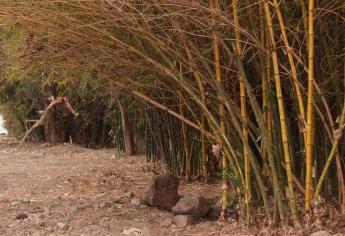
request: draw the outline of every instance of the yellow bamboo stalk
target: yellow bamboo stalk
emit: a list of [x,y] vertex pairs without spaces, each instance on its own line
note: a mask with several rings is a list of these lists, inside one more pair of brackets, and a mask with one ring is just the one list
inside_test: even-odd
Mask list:
[[[270,101],[269,96],[270,85],[271,75],[271,69],[272,71],[271,64],[271,58],[269,54],[266,54],[265,63],[266,61],[266,79],[265,79],[267,86],[266,90],[266,94],[267,104],[266,102],[267,108],[266,107],[267,113],[267,127],[269,138],[269,142],[273,141],[272,140],[272,114]],[[268,29],[265,26],[266,41],[265,39],[266,44],[266,48],[269,49],[271,47],[270,44],[270,38]]]
[[[202,96],[202,105],[205,109],[207,107],[206,100],[205,89],[201,77],[200,73],[191,66],[195,64],[193,59],[192,54],[188,46],[187,45],[186,41],[184,38],[183,43],[183,44],[190,62],[190,65],[193,72],[194,77],[196,80],[198,84],[199,90]],[[227,151],[224,147],[224,152],[227,157],[231,167],[235,173],[239,175],[240,176],[242,185],[244,186],[244,179],[241,168],[240,167],[234,152],[232,151]],[[206,176],[206,182],[207,180],[207,170],[205,165],[208,160],[208,156],[206,154],[206,148],[204,143],[204,148],[201,150],[204,150],[204,155],[205,160],[204,164],[204,168]],[[201,124],[198,125],[204,128],[208,121],[208,118],[204,115],[203,115]],[[209,138],[203,133],[201,133],[204,138],[204,139]],[[218,143],[221,143],[220,139],[215,138]],[[212,128],[212,122],[211,120],[210,125]],[[219,135],[223,137],[223,134]]]
[[[215,29],[215,18],[213,12],[212,14],[212,23],[213,31],[212,29],[213,43],[214,60],[215,68],[215,74],[216,80],[220,83],[222,83],[221,73],[220,56],[219,42],[218,35]],[[224,215],[228,205],[228,184],[227,177],[228,161],[226,156],[222,154],[222,164],[223,174],[222,195],[222,208],[221,219],[224,218]],[[220,102],[219,106],[220,124],[221,132],[225,133],[225,129],[224,114],[225,113],[224,109],[224,105]],[[210,3],[210,7],[212,11],[217,11],[218,9],[218,0],[211,0]]]
[[[307,36],[308,33],[308,18],[307,9],[306,5],[305,0],[300,0],[302,15],[303,19],[303,23],[304,29],[306,33]],[[306,40],[307,44],[308,46],[308,36]]]
[[[185,162],[186,170],[185,168],[186,173],[185,173],[187,180],[190,180],[192,173],[192,166],[190,154],[188,146],[187,137],[187,133],[186,126],[184,122],[181,122],[182,128],[183,145],[184,149],[185,158]],[[182,91],[182,87],[181,85],[181,90],[179,96],[179,100],[180,114],[184,117],[185,117],[183,103]],[[182,65],[180,62],[179,73],[180,71],[180,76],[182,76]]]
[[334,136],[334,142],[332,147],[331,152],[330,152],[323,170],[321,174],[315,190],[314,197],[314,201],[317,202],[318,202],[319,196],[321,189],[323,183],[328,172],[330,166],[333,159],[336,154],[340,140],[341,140],[343,131],[344,131],[345,115],[345,103],[344,101],[343,109],[341,115],[339,126],[338,130],[336,130]]
[[[268,98],[268,94],[267,65],[268,67],[266,60],[265,62],[265,58],[269,55],[262,53],[260,58],[261,60],[261,68],[262,86],[263,102],[262,100],[263,112],[263,120],[266,125],[267,125],[267,121],[268,119],[267,115],[268,111],[267,112]],[[266,32],[264,19],[262,3],[261,2],[259,6],[260,24],[260,42],[263,48],[266,46]]]
[[[341,165],[340,156],[338,149],[335,154],[336,158],[337,175],[338,179],[339,198],[339,202],[341,206],[342,212],[345,213],[345,190],[344,177]],[[337,86],[337,82],[339,81],[339,76],[335,73],[331,73],[330,78],[332,82],[337,94],[341,94],[341,87]],[[329,52],[332,51],[332,50],[326,40],[324,29],[321,27],[320,32],[321,30],[321,42],[325,51]],[[330,111],[328,106],[325,106],[328,118],[332,132],[336,131],[335,130],[335,126],[332,115]],[[329,67],[330,70],[335,72],[336,71],[336,67],[330,57],[331,56],[326,56],[326,57]],[[315,88],[317,92],[318,91],[318,87],[316,86]],[[322,101],[326,101],[323,98]],[[337,104],[339,103],[341,102],[337,102]],[[315,87],[315,82],[314,85]]]
[[[201,127],[196,124],[190,120],[184,117],[180,114],[170,109],[154,100],[145,95],[144,94],[132,89],[130,89],[130,92],[135,96],[147,102],[161,110],[166,112],[170,114],[188,125],[203,133],[207,137],[211,140],[215,140],[215,139],[214,135],[205,130]],[[129,89],[129,87],[125,85],[125,84],[118,81],[109,80],[118,86],[122,88],[126,88]]]
[[[248,151],[244,145],[243,148],[243,153],[245,164],[245,198],[246,206],[247,222],[249,225],[250,217],[250,201],[251,197],[250,166],[250,160],[249,156]],[[240,84],[240,101],[241,111],[243,135],[245,140],[248,141],[248,121],[246,101],[246,91],[244,83],[242,76],[238,73],[238,77]],[[239,29],[240,25],[238,11],[238,0],[233,0],[233,13],[235,30],[236,44],[237,53],[241,56],[242,54],[242,50],[240,33]]]
[[[297,72],[294,60],[292,53],[292,49],[290,46],[286,31],[286,29],[283,17],[277,0],[273,0],[274,5],[276,9],[277,14],[283,41],[285,45],[288,58],[291,70],[291,73],[296,92],[298,105],[301,118],[303,123],[305,122],[305,110],[304,105],[303,98],[299,84],[297,74]],[[306,134],[307,133],[303,132],[304,142],[306,145]]]
[[[207,162],[206,147],[205,143],[206,139],[205,135],[201,132],[201,176],[205,178],[205,179],[207,183],[207,176],[208,178],[206,163]],[[207,106],[206,104],[206,100],[205,91],[202,81],[198,72],[196,71],[190,66],[192,71],[193,71],[193,76],[197,83],[201,94],[201,98],[204,105]],[[191,66],[192,64],[192,55],[188,47],[185,42],[184,40],[183,43],[187,55]],[[204,115],[202,113],[201,118],[201,127],[205,128],[206,123]]]
[[305,207],[305,211],[308,212],[310,211],[311,202],[311,198],[312,174],[313,150],[314,134],[314,124],[313,126],[314,121],[313,100],[314,100],[313,93],[314,88],[313,84],[314,80],[314,24],[314,0],[309,0],[309,5],[308,10],[309,14],[308,19],[308,75],[308,91],[307,114],[307,134],[306,157],[306,184]]
[[[271,127],[270,111],[269,96],[269,91],[270,69],[270,63],[271,59],[268,53],[262,53],[261,55],[262,87],[262,91],[263,99],[262,103],[263,111],[263,121],[266,127],[269,134],[270,143],[271,141],[272,130]],[[269,37],[267,37],[267,30],[264,19],[263,7],[263,3],[260,3],[259,7],[260,23],[260,29],[261,27],[260,36],[260,40],[262,47],[269,48],[270,46]],[[268,156],[266,151],[262,142],[263,162],[263,172],[265,176],[269,176]]]
[[295,196],[292,170],[290,153],[288,139],[286,119],[283,96],[282,91],[280,76],[279,68],[279,64],[274,34],[272,23],[272,19],[268,0],[264,1],[264,9],[266,17],[266,21],[268,28],[271,41],[272,53],[272,59],[276,89],[277,96],[278,102],[278,107],[280,120],[281,132],[283,144],[285,162],[287,175],[289,194],[289,199],[292,218],[295,225],[299,225],[297,206]]

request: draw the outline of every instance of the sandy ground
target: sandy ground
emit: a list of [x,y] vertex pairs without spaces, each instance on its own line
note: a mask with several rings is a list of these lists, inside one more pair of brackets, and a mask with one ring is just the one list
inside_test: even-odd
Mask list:
[[[134,228],[141,230],[150,231],[152,236],[167,235],[247,235],[256,234],[261,231],[260,235],[271,235],[264,229],[249,230],[241,228],[239,221],[220,225],[215,221],[201,221],[194,225],[183,228],[178,228],[170,222],[173,216],[170,212],[163,211],[143,205],[138,206],[132,205],[128,197],[130,192],[139,197],[143,197],[147,185],[153,174],[143,171],[146,161],[145,157],[141,156],[126,157],[111,149],[91,150],[67,144],[52,146],[44,144],[26,144],[19,150],[15,150],[16,145],[4,144],[0,142],[0,235],[122,235],[123,230]],[[214,198],[220,195],[218,182],[211,185],[198,182],[191,183],[181,180],[179,194],[192,193],[201,193],[208,198]]]
[[[169,212],[162,211],[142,205],[134,206],[127,197],[131,191],[138,197],[142,197],[152,174],[143,171],[146,161],[145,157],[141,156],[127,157],[109,149],[99,150],[92,150],[66,144],[51,147],[45,144],[26,144],[17,152],[14,145],[0,144],[0,235],[121,235],[124,229],[147,229],[154,235],[226,235],[230,232],[225,232],[227,227],[223,227],[212,221],[202,222],[184,229],[175,227],[171,222],[173,215]],[[181,195],[187,192],[201,193],[207,197],[216,197],[219,192],[218,184],[208,185],[196,182],[190,183],[181,180],[180,191]],[[24,219],[19,219],[23,213],[28,217]]]

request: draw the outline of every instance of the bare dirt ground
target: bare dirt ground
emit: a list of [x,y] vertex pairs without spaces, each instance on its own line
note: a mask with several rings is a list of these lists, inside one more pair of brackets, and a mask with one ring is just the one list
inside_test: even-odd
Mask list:
[[[267,235],[266,229],[257,229],[252,231],[241,227],[239,223],[220,225],[215,221],[201,221],[194,225],[183,228],[179,228],[170,223],[173,216],[170,212],[163,211],[143,205],[138,206],[132,205],[128,197],[130,192],[139,197],[143,197],[144,192],[152,174],[143,171],[146,161],[145,157],[141,156],[126,157],[111,149],[91,150],[67,144],[55,146],[49,146],[45,144],[26,144],[19,150],[15,150],[15,145],[0,143],[0,235],[117,235],[121,235],[123,230],[132,228],[149,230],[152,236],[169,235],[243,235],[257,234]],[[181,195],[188,193],[201,193],[208,198],[215,198],[219,193],[219,184],[210,185],[197,182],[190,183],[181,180],[179,191]]]
[[[134,206],[126,196],[132,191],[137,197],[142,197],[148,182],[153,174],[144,172],[142,168],[146,163],[145,157],[141,156],[128,157],[121,155],[114,150],[92,150],[70,145],[49,146],[45,144],[26,144],[17,152],[14,145],[0,144],[0,235],[57,235],[61,234],[72,235],[121,235],[122,230],[134,228],[141,229],[147,227],[153,235],[219,235],[225,228],[220,226],[215,222],[203,222],[184,229],[175,228],[171,223],[172,213],[151,208],[144,205]],[[195,182],[191,184],[181,181],[180,190],[181,194],[188,192],[200,192],[207,197],[214,197],[219,191],[219,185],[207,185]],[[15,218],[24,218],[23,213],[28,216],[24,220]]]

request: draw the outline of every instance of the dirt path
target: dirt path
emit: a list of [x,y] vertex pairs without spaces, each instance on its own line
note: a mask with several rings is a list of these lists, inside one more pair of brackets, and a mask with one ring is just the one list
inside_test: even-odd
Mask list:
[[[183,229],[178,228],[171,223],[172,214],[142,205],[134,207],[125,196],[132,192],[139,197],[143,196],[146,186],[152,175],[141,170],[147,160],[141,156],[128,157],[122,156],[113,150],[92,150],[70,145],[61,145],[50,147],[44,144],[27,144],[19,151],[15,151],[15,146],[6,144],[0,144],[0,235],[120,235],[124,229],[136,228],[140,229],[147,228],[151,231],[152,236],[159,235],[233,235],[234,231],[227,227],[218,226],[217,222],[205,221]],[[209,185],[194,182],[190,185],[182,180],[179,193],[194,192],[200,192],[207,197],[215,197],[219,192],[219,184]],[[237,235],[243,235],[239,230]]]
[[[263,222],[253,224],[257,228],[249,229],[241,228],[241,223],[234,221],[221,225],[214,221],[208,221],[202,220],[193,225],[183,228],[176,227],[172,222],[173,215],[169,212],[163,211],[143,205],[136,206],[131,204],[129,196],[131,192],[138,197],[143,197],[146,188],[153,174],[142,171],[146,164],[146,158],[142,156],[129,157],[122,155],[111,149],[93,150],[67,144],[55,146],[51,146],[44,144],[25,144],[19,151],[15,150],[16,145],[4,144],[0,137],[0,235],[76,235],[80,236],[97,235],[122,235],[123,230],[134,228],[141,230],[146,228],[151,232],[151,236],[228,235],[308,235],[305,231],[301,233],[295,233],[290,228],[283,232],[278,229],[259,227]],[[187,182],[181,179],[179,191],[180,195],[188,193],[200,193],[207,198],[215,198],[220,196],[220,183],[215,183],[210,185],[198,182]],[[331,222],[326,226],[332,226],[332,232],[342,232],[345,227],[341,229]]]

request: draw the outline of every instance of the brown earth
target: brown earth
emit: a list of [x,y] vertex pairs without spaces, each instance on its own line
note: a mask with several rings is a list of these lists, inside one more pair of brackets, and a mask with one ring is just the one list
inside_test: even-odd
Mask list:
[[[20,150],[16,150],[16,145],[0,143],[0,235],[120,235],[125,230],[134,228],[139,230],[150,231],[152,236],[169,235],[244,235],[256,234],[266,235],[268,228],[256,229],[245,229],[240,222],[231,221],[222,226],[215,221],[201,220],[194,225],[181,228],[174,226],[171,222],[173,216],[172,213],[142,205],[138,206],[132,205],[128,196],[131,191],[138,197],[143,197],[145,189],[153,173],[144,172],[142,167],[146,165],[146,159],[142,156],[125,156],[111,149],[91,150],[68,144],[53,146],[42,144],[25,144]],[[219,182],[211,185],[193,181],[192,183],[181,180],[179,191],[181,195],[188,193],[200,193],[207,198],[216,198],[219,194]],[[270,234],[278,233],[269,229]]]

